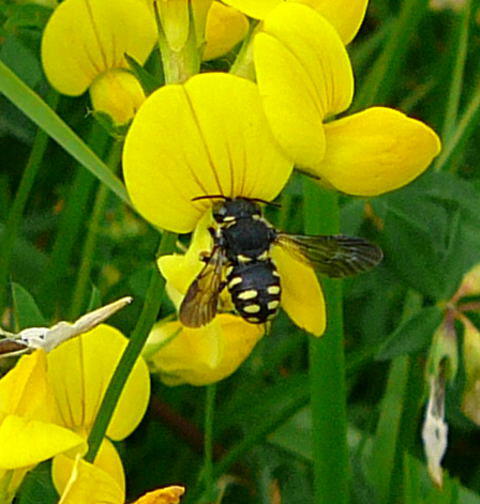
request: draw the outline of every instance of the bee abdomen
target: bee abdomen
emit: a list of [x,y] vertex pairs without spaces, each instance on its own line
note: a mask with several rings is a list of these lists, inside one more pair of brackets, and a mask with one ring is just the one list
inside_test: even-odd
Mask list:
[[280,279],[275,267],[271,260],[267,260],[255,261],[247,263],[240,263],[233,266],[227,277],[227,285],[237,312],[248,322],[260,324],[272,319],[276,314],[280,305],[281,291]]

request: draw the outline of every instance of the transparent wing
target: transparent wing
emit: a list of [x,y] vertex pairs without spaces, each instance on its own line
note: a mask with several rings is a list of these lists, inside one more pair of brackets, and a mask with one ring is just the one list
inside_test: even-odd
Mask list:
[[297,259],[312,266],[319,272],[331,277],[344,277],[367,271],[376,266],[383,259],[383,252],[379,247],[361,238],[341,235],[325,235],[313,236],[289,234],[280,232],[277,236],[276,244],[288,251]]
[[184,298],[180,307],[179,316],[181,322],[184,326],[196,328],[205,325],[215,317],[220,293],[222,289],[222,272],[224,264],[224,255],[221,247],[215,247],[205,266],[190,286]]

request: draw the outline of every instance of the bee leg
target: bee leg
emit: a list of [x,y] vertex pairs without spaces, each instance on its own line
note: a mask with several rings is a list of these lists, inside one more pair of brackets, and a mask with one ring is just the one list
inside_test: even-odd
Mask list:
[[199,255],[199,259],[201,262],[208,263],[211,258],[211,254],[210,253],[206,251],[201,251]]

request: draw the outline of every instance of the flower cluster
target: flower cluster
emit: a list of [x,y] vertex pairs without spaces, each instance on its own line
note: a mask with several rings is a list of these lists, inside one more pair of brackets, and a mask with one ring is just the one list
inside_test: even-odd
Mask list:
[[[214,252],[216,218],[213,214],[214,202],[240,199],[269,203],[281,193],[295,169],[307,174],[324,187],[350,195],[372,197],[402,187],[423,173],[440,150],[440,139],[430,127],[393,109],[379,106],[336,118],[348,110],[354,97],[354,75],[346,47],[361,27],[368,0],[224,0],[65,0],[56,7],[44,31],[41,48],[44,71],[51,85],[64,95],[79,96],[88,90],[94,112],[108,115],[114,125],[128,128],[123,153],[123,173],[127,190],[136,210],[150,223],[166,232],[193,234],[187,251],[159,257],[157,266],[166,280],[166,289],[177,311]],[[0,501],[10,502],[27,472],[37,464],[52,457],[53,482],[61,495],[61,503],[125,501],[125,480],[121,460],[112,442],[122,440],[134,430],[146,410],[150,391],[148,368],[141,358],[136,364],[121,395],[94,464],[84,461],[88,439],[108,384],[128,342],[118,330],[106,325],[83,329],[67,324],[28,333],[7,343],[20,352],[36,349],[32,355],[24,356],[0,381]],[[231,298],[225,289],[227,260],[221,257],[214,318],[202,327],[188,327],[172,317],[157,324],[151,332],[144,354],[166,384],[207,385],[229,376],[245,360],[267,329],[267,324],[252,323],[234,312]],[[313,266],[273,241],[265,253],[281,283],[281,298],[270,301],[276,309],[279,303],[294,324],[319,338],[327,325],[323,293]],[[144,495],[137,503],[178,503],[184,489],[173,485]],[[200,72],[202,62],[226,56],[237,56],[229,72]],[[468,414],[470,401],[478,399],[478,369],[467,362],[467,378],[470,388],[463,405]],[[478,334],[465,319],[465,347],[478,354]],[[44,335],[56,335],[54,350],[44,343]],[[280,286],[271,284],[271,294],[279,294]]]

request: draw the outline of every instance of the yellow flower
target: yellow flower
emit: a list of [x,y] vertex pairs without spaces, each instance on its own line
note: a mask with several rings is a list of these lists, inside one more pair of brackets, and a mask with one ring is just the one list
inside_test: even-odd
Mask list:
[[[183,295],[202,267],[198,252],[210,252],[212,245],[208,229],[212,200],[191,201],[195,197],[221,194],[227,197],[257,198],[268,201],[276,197],[285,184],[292,170],[292,164],[279,151],[273,140],[262,111],[257,88],[253,83],[232,75],[216,73],[195,76],[183,85],[166,86],[152,94],[141,107],[127,135],[123,158],[124,175],[128,192],[138,211],[148,220],[160,228],[182,233],[192,232],[201,221],[192,244],[192,254],[185,256],[174,256],[170,259],[162,259],[162,270],[169,283],[176,283],[175,289]],[[321,335],[325,327],[325,309],[323,296],[313,269],[300,263],[274,246],[272,253],[283,283],[282,306],[297,325],[316,335]],[[169,260],[171,268],[166,269]]]
[[355,36],[361,25],[367,8],[368,0],[224,0],[225,3],[234,7],[254,18],[264,20],[275,7],[287,2],[294,2],[308,5],[316,10],[326,18],[335,28],[345,44],[349,43]]
[[95,109],[109,114],[117,124],[126,123],[132,118],[136,110],[145,97],[143,90],[132,74],[128,72],[128,64],[124,54],[129,55],[141,64],[148,58],[156,40],[156,28],[154,18],[148,7],[143,0],[64,0],[53,13],[44,31],[42,42],[42,62],[47,77],[53,87],[63,94],[74,96],[82,95],[89,87]]
[[248,31],[249,25],[248,21],[244,15],[239,11],[231,7],[226,6],[215,0],[212,4],[208,13],[206,29],[206,42],[203,54],[203,60],[207,61],[218,58],[227,53],[245,37]]
[[26,473],[37,464],[68,450],[84,447],[84,441],[80,436],[56,424],[54,416],[54,398],[47,374],[47,358],[44,350],[37,350],[31,355],[21,357],[15,367],[0,380],[0,502],[10,502]]
[[[48,355],[48,374],[52,384],[58,412],[58,423],[85,437],[89,434],[111,377],[127,344],[127,340],[118,330],[106,325],[100,325],[94,329],[58,347]],[[128,436],[137,426],[144,414],[149,400],[150,386],[148,370],[143,360],[139,360],[135,365],[120,398],[107,431],[108,439],[121,440]],[[94,463],[116,480],[123,492],[125,483],[122,463],[112,443],[105,438]],[[56,487],[61,491],[67,483],[71,470],[65,459],[56,457],[53,463],[53,476]]]
[[[62,457],[65,463],[70,469],[70,477],[58,504],[125,504],[125,492],[121,489],[116,481],[109,474],[98,467],[83,460],[78,457],[75,461],[66,457]],[[179,486],[170,486],[149,492],[134,502],[133,504],[178,504],[184,492],[184,488]]]
[[218,315],[211,323],[201,328],[195,329],[185,327],[178,321],[156,323],[150,335],[145,348],[146,353],[151,348],[162,346],[160,350],[148,358],[152,372],[157,372],[164,383],[168,385],[178,385],[186,383],[197,386],[207,385],[221,380],[232,374],[248,356],[264,333],[263,326],[256,325],[245,322],[241,317],[224,313]]
[[342,40],[330,22],[313,9],[295,2],[283,2],[266,15],[262,30],[254,38],[254,58],[258,83],[264,109],[276,139],[288,157],[304,170],[321,179],[322,183],[349,194],[363,196],[374,196],[403,186],[421,174],[440,150],[440,141],[434,131],[424,124],[390,108],[376,107],[324,124],[325,120],[346,110],[351,103],[354,89],[352,68]]

